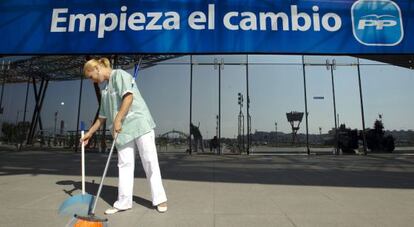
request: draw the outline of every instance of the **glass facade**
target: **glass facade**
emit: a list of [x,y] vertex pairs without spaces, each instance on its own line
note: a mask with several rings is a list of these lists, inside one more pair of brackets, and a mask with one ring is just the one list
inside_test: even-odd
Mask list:
[[[156,130],[158,150],[162,152],[205,152],[229,154],[252,153],[326,153],[363,151],[364,137],[369,151],[389,151],[392,143],[396,152],[410,150],[414,144],[414,123],[412,119],[414,108],[410,104],[414,96],[411,86],[414,82],[413,70],[378,62],[344,56],[255,55],[202,55],[200,56],[183,56],[157,63],[153,66],[140,71],[137,80],[139,88],[157,124]],[[80,81],[66,81],[64,82],[50,82],[41,114],[45,130],[55,134],[55,113],[58,112],[56,131],[60,132],[60,120],[64,121],[64,131],[76,130],[77,111]],[[22,121],[26,84],[6,84],[4,92],[2,122],[14,123]],[[80,119],[90,127],[97,109],[97,101],[92,83],[84,80]],[[31,121],[34,106],[34,98],[32,85],[30,85],[26,121]]]

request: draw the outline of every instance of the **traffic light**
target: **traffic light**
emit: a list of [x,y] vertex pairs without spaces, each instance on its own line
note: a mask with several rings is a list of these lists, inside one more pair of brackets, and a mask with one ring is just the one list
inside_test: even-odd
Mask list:
[[243,104],[243,95],[240,93],[238,93],[238,104],[241,105]]

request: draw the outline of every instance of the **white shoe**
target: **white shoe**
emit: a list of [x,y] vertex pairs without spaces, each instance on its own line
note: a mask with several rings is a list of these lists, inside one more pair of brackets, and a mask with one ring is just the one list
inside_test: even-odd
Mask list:
[[124,210],[118,209],[114,207],[110,208],[108,208],[104,213],[107,215],[109,215],[124,211],[125,211],[130,209],[126,209]]
[[167,204],[166,203],[162,203],[158,205],[157,206],[157,211],[161,213],[165,213],[166,212],[168,208],[167,209]]

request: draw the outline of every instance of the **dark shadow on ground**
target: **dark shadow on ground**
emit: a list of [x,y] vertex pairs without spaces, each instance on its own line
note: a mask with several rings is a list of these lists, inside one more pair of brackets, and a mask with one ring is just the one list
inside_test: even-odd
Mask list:
[[[414,189],[414,156],[410,155],[386,154],[378,154],[365,156],[345,155],[340,156],[326,155],[320,156],[316,155],[308,156],[266,156],[226,155],[222,156],[210,155],[204,155],[166,154],[159,154],[160,165],[163,179],[187,181],[242,183],[289,185],[319,186],[356,187],[391,188]],[[39,174],[46,175],[57,175],[80,176],[80,154],[64,152],[37,152],[0,152],[0,181],[2,176],[29,174],[35,176]],[[107,157],[106,154],[86,153],[86,172],[87,176],[101,177]],[[117,159],[115,154],[108,171],[108,177],[117,177]],[[135,178],[146,178],[137,154],[135,173]],[[110,205],[116,199],[108,197],[112,195],[116,196],[117,192],[116,188],[104,189],[108,194],[102,196]],[[137,201],[145,202],[136,197]]]
[[[76,195],[81,194],[82,190],[82,186],[80,181],[64,180],[63,181],[59,181],[55,183],[59,185],[70,186],[72,186],[70,190],[63,189],[61,192],[67,194],[69,198],[70,197]],[[107,203],[112,206],[115,201],[116,201],[118,192],[118,188],[113,186],[105,185],[103,185],[103,186],[100,197],[102,199]],[[99,187],[99,183],[93,182],[85,182],[85,192],[88,194],[93,195],[95,196],[97,192]],[[137,196],[133,196],[133,201],[138,204],[142,206],[146,207],[150,209],[153,209],[152,202],[143,198]]]

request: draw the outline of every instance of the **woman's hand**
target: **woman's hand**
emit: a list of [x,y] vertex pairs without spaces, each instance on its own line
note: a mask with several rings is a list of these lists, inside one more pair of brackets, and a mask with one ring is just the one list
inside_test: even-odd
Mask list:
[[92,134],[90,134],[89,132],[87,133],[80,139],[80,143],[82,143],[83,142],[85,146],[88,144],[89,140],[92,136]]
[[122,128],[122,124],[121,120],[119,120],[115,119],[114,124],[113,131],[113,135],[115,135],[121,132]]

